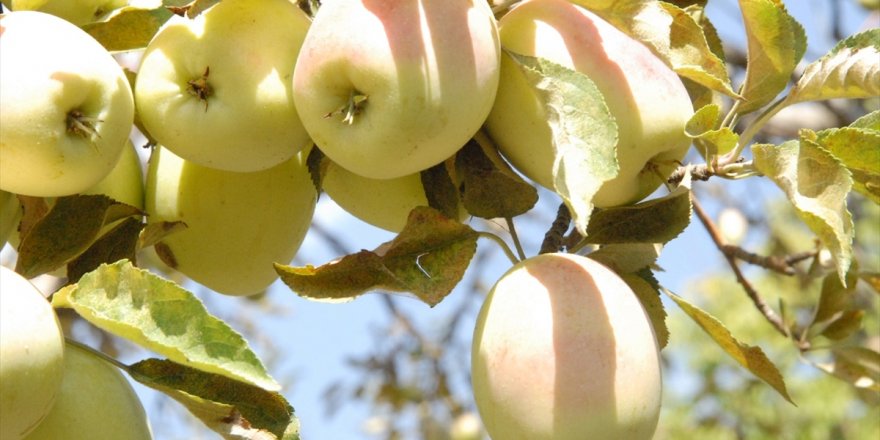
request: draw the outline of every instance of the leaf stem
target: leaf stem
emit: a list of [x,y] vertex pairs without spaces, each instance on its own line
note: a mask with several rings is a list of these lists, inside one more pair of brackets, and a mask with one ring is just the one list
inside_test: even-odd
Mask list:
[[526,256],[523,248],[519,239],[512,217],[505,217],[506,222],[518,256],[520,260],[525,260]]
[[752,141],[755,136],[771,118],[788,105],[788,96],[779,99],[769,106],[753,121],[748,125],[740,136],[737,144],[733,151],[724,156],[720,161],[721,166],[732,164],[739,160],[740,157],[748,144]]
[[478,234],[481,237],[489,239],[493,241],[500,246],[510,261],[514,264],[520,263],[520,261],[511,249],[509,245],[501,238],[497,235],[491,232],[479,231]]
[[65,343],[71,346],[94,355],[124,371],[130,374],[130,370],[129,366],[123,363],[101,351],[75,340],[69,337],[65,336]]

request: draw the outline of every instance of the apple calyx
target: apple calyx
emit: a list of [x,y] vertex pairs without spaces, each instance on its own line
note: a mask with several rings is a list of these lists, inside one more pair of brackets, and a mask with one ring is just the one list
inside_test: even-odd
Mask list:
[[80,109],[73,109],[66,115],[67,132],[93,142],[95,139],[100,137],[95,126],[95,124],[103,121],[99,119],[86,116]]
[[213,89],[208,82],[208,77],[210,73],[210,67],[207,66],[204,73],[198,78],[187,81],[187,90],[189,94],[204,102],[205,110],[206,112],[208,108],[208,99],[213,93]]
[[366,104],[368,96],[353,88],[345,105],[334,111],[326,114],[324,117],[329,118],[335,115],[343,115],[342,122],[348,125],[353,125],[356,115],[360,114]]

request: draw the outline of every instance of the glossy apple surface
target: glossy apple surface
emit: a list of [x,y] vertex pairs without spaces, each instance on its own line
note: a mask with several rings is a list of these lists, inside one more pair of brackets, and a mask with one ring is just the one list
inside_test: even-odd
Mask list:
[[294,99],[302,121],[314,141],[328,157],[351,172],[374,179],[391,179],[419,172],[452,156],[482,125],[493,103],[499,76],[499,44],[495,19],[485,0],[334,0],[321,5],[301,50],[294,75]]
[[308,135],[299,120],[292,98],[292,76],[298,53],[309,26],[306,14],[289,0],[237,0],[221,2],[192,20],[177,16],[171,18],[150,42],[143,56],[135,87],[135,95],[140,117],[147,130],[159,143],[183,158],[203,166],[232,171],[247,172],[267,169],[287,160],[309,144]]
[[62,332],[56,314],[44,296],[29,281],[6,267],[0,267],[0,423],[0,439],[20,440],[35,428],[40,421],[44,419],[52,407],[61,386],[63,370],[64,342]]
[[32,10],[51,14],[57,16],[78,26],[93,22],[98,20],[106,14],[124,6],[128,4],[128,0],[3,0],[3,4],[15,11]]
[[137,395],[128,381],[116,367],[101,359],[76,347],[66,346],[64,353],[64,373],[60,388],[60,392],[52,409],[40,425],[28,436],[26,440],[151,440],[152,436],[145,411]]
[[662,388],[658,345],[646,312],[628,285],[609,269],[586,257],[569,254],[542,254],[519,263],[502,276],[487,296],[478,316],[472,347],[472,374],[474,397],[486,430],[492,438],[510,440],[651,439],[658,421]]
[[4,15],[0,22],[0,105],[3,109],[0,115],[0,188],[13,193],[40,197],[69,195],[81,192],[94,185],[110,172],[118,160],[132,127],[134,112],[134,105],[130,87],[121,67],[101,45],[81,29],[62,19],[46,13],[30,11],[16,11]]
[[156,249],[164,262],[199,283],[217,292],[233,295],[249,295],[261,292],[279,277],[272,266],[274,262],[286,264],[292,260],[308,230],[316,202],[316,192],[301,153],[269,170],[249,173],[238,173],[207,168],[182,159],[165,148],[157,147],[149,162],[146,190],[146,209],[149,221],[184,221],[189,228],[166,237]]
[[[586,74],[600,90],[619,128],[617,150],[619,172],[617,177],[605,183],[592,200],[597,207],[625,205],[641,200],[655,190],[676,167],[690,146],[690,141],[684,132],[684,126],[693,113],[692,103],[679,77],[646,47],[587,10],[563,0],[528,0],[518,5],[498,21],[503,48],[516,53],[543,58]],[[502,58],[501,79],[495,104],[487,122],[487,129],[501,151],[517,169],[541,185],[553,190],[553,146],[548,119],[535,93],[514,61],[506,54]]]
[[103,194],[113,199],[141,209],[144,207],[144,177],[140,159],[134,145],[128,141],[117,164],[105,178],[82,194]]

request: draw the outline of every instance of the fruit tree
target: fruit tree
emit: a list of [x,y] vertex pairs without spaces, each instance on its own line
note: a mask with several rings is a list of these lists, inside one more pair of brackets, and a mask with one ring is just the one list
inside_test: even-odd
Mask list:
[[746,0],[3,0],[0,29],[0,427],[3,439],[147,439],[220,437],[226,439],[373,438],[534,440],[722,438],[877,438],[880,434],[880,5],[875,1],[797,2]]

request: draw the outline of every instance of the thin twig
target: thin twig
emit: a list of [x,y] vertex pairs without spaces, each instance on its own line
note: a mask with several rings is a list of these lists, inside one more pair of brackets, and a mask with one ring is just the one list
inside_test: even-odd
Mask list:
[[792,336],[785,324],[779,316],[763,299],[752,285],[745,277],[738,265],[735,257],[723,251],[726,245],[724,238],[721,233],[696,198],[692,198],[693,208],[697,216],[706,229],[713,241],[725,257],[734,273],[738,282],[744,289],[756,307],[770,324],[782,335],[788,338]]
[[725,255],[730,256],[750,264],[758,266],[786,275],[792,276],[797,273],[794,264],[816,255],[816,251],[806,252],[784,257],[759,255],[748,251],[738,246],[726,244],[721,246],[721,250]]

